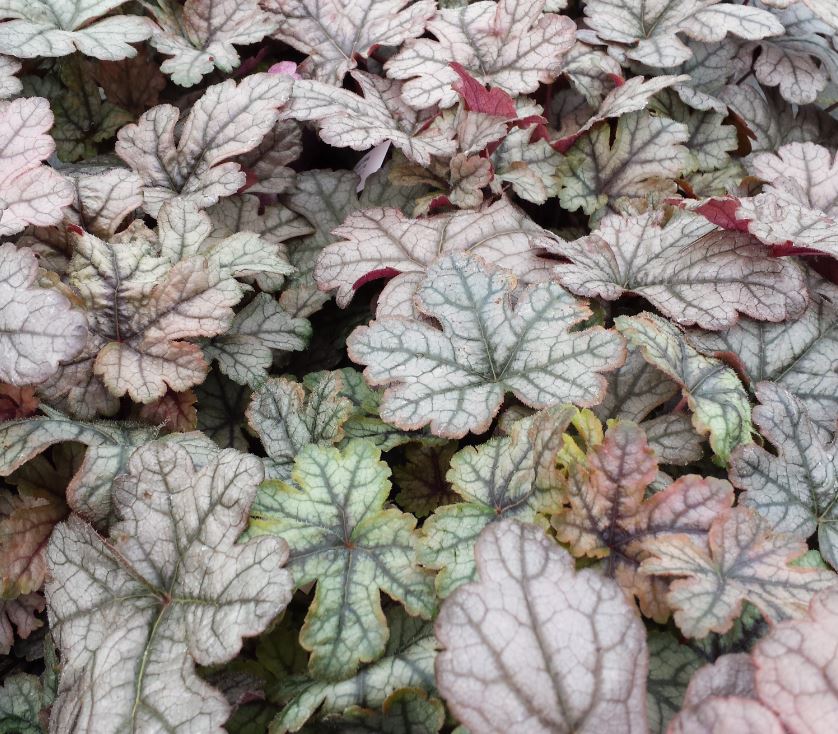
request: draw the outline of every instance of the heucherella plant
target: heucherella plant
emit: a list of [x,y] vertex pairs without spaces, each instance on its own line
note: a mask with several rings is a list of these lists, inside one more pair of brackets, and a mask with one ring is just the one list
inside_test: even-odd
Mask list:
[[409,734],[835,734],[838,717],[838,0],[0,0],[0,674],[0,734],[274,734],[323,732]]

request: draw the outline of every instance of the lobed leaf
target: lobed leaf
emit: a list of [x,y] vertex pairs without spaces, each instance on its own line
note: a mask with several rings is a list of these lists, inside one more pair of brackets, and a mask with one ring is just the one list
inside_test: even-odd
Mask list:
[[239,652],[242,637],[259,634],[290,600],[292,588],[289,573],[281,567],[287,555],[287,546],[277,539],[265,538],[235,544],[246,523],[248,510],[263,473],[257,459],[229,449],[218,453],[202,470],[196,470],[185,448],[152,442],[137,450],[129,463],[129,474],[115,486],[114,501],[119,519],[106,540],[75,515],[55,529],[47,552],[52,579],[47,583],[51,628],[62,655],[64,667],[51,717],[51,728],[63,730],[82,718],[103,732],[162,727],[175,732],[219,732],[231,709],[221,694],[197,676],[194,664],[208,665],[228,661]]
[[364,375],[370,384],[389,384],[381,403],[381,418],[405,430],[429,425],[433,434],[453,438],[487,430],[507,390],[532,407],[540,408],[567,402],[583,405],[597,404],[604,396],[604,378],[598,373],[617,368],[624,358],[624,348],[618,335],[598,327],[572,332],[568,330],[588,316],[589,310],[554,283],[535,285],[521,293],[513,307],[512,293],[517,281],[511,273],[492,268],[476,257],[446,256],[428,269],[427,276],[414,301],[420,313],[436,318],[442,330],[418,319],[384,318],[355,330],[346,343],[352,360],[368,365]]

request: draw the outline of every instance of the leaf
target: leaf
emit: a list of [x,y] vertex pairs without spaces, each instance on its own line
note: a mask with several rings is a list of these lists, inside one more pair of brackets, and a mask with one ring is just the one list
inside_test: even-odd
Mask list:
[[493,438],[476,448],[466,447],[453,456],[446,478],[462,502],[439,506],[424,523],[419,548],[419,560],[424,566],[439,570],[435,583],[438,596],[444,598],[457,588],[475,577],[474,547],[483,529],[489,525],[510,518],[525,522],[540,522],[546,526],[545,517],[561,510],[561,489],[548,470],[555,469],[557,455],[562,447],[562,438],[576,412],[572,406],[559,406],[514,423],[508,436]]
[[93,158],[98,153],[98,144],[112,140],[119,128],[133,120],[132,115],[103,98],[98,86],[92,78],[93,68],[92,64],[74,56],[72,60],[62,63],[58,77],[47,77],[42,80],[27,80],[27,92],[48,98],[56,120],[51,132],[56,143],[57,155],[64,161],[73,162],[83,158]]
[[208,361],[218,360],[220,370],[236,382],[256,388],[268,378],[268,371],[273,361],[273,350],[286,352],[304,349],[311,335],[311,326],[306,319],[292,317],[267,293],[259,293],[247,306],[238,313],[225,333],[215,339],[204,351]]
[[360,663],[373,661],[384,652],[388,634],[378,589],[403,604],[409,613],[429,619],[435,608],[431,579],[416,566],[415,518],[394,508],[382,509],[390,490],[388,465],[380,461],[380,451],[367,441],[350,441],[344,450],[309,444],[298,452],[291,478],[293,484],[269,483],[262,487],[252,510],[249,535],[273,534],[286,539],[291,549],[289,565],[297,587],[316,582],[317,589],[300,636],[300,643],[311,652],[308,668],[314,676],[336,681],[356,673]]
[[679,644],[675,635],[669,632],[653,630],[648,633],[649,661],[649,677],[647,685],[647,697],[649,721],[649,731],[653,734],[665,734],[670,720],[680,711],[685,691],[692,675],[704,660],[687,645]]
[[142,114],[137,123],[123,127],[119,133],[115,148],[116,153],[140,175],[144,184],[144,207],[154,216],[165,201],[180,196],[195,202],[199,208],[205,208],[217,202],[220,198],[234,194],[245,184],[245,175],[239,164],[229,160],[253,149],[274,126],[278,116],[278,108],[287,101],[291,88],[290,79],[282,75],[266,74],[253,74],[242,79],[238,84],[230,80],[209,87],[193,106],[184,121],[177,129],[180,113],[176,107],[166,104],[155,107]]
[[34,253],[26,248],[16,248],[11,242],[0,246],[0,302],[2,309],[0,320],[0,381],[22,386],[42,382],[56,372],[60,362],[74,357],[83,349],[87,335],[87,323],[83,313],[73,308],[67,298],[57,289],[40,288],[35,285],[38,275],[38,264]]
[[104,91],[106,98],[115,105],[129,111],[136,117],[149,108],[158,104],[160,94],[166,84],[166,79],[160,71],[157,62],[144,45],[133,58],[116,61],[99,61],[93,67],[92,73],[95,81]]
[[838,642],[838,593],[834,590],[819,593],[811,602],[806,616],[800,620],[792,620],[775,625],[757,645],[753,653],[757,694],[766,707],[774,711],[788,731],[811,732],[827,732],[838,706],[838,696],[831,684],[836,674],[836,659],[830,652]]
[[681,386],[683,395],[693,415],[693,425],[700,434],[709,436],[710,445],[720,462],[726,462],[735,446],[750,440],[751,428],[750,405],[747,394],[735,372],[717,360],[702,355],[688,344],[682,332],[665,320],[649,312],[634,317],[620,316],[615,319],[615,327],[632,345],[639,349],[645,359]]
[[46,705],[41,684],[36,676],[25,673],[19,673],[5,678],[4,684],[0,688],[0,731],[4,734],[42,734],[44,730],[41,725],[40,715]]
[[725,632],[730,628],[744,601],[752,603],[771,621],[801,617],[815,592],[835,586],[835,574],[827,570],[789,566],[789,562],[806,552],[805,544],[788,536],[773,534],[768,523],[749,507],[738,507],[719,512],[709,531],[708,544],[697,544],[686,536],[651,541],[645,545],[651,556],[641,564],[641,573],[680,577],[671,582],[667,600],[674,610],[674,621],[686,636],[700,638],[711,632]]
[[836,641],[835,625],[838,614],[835,590],[822,592],[813,598],[806,616],[799,620],[790,620],[774,625],[757,645],[751,655],[724,655],[712,666],[705,666],[695,674],[688,688],[684,709],[673,722],[672,734],[689,734],[707,731],[706,722],[720,719],[736,726],[738,731],[778,734],[782,732],[828,732],[838,699],[828,683],[835,675],[835,662],[829,651],[834,648]]
[[165,431],[176,432],[186,432],[195,430],[197,426],[197,411],[195,405],[197,398],[193,391],[189,390],[180,393],[167,391],[165,395],[152,403],[141,406],[138,415],[140,420],[148,424],[160,427]]
[[316,714],[341,713],[351,706],[378,707],[398,688],[418,687],[427,691],[434,691],[434,660],[436,656],[436,643],[431,623],[408,616],[400,606],[388,608],[386,615],[390,634],[384,651],[378,660],[361,668],[354,676],[339,682],[326,682],[304,677],[292,677],[278,687],[278,696],[287,701],[282,711],[272,724],[271,734],[284,734],[300,730],[306,720]]
[[[246,244],[255,244],[259,251],[263,244],[254,236],[243,235],[228,247],[217,247],[205,257],[196,255],[177,261],[178,253],[173,253],[170,232],[164,224],[160,228],[162,256],[157,256],[151,235],[138,221],[132,229],[107,243],[89,234],[77,237],[75,254],[70,265],[70,284],[77,290],[89,316],[91,361],[88,367],[113,396],[129,395],[136,402],[149,403],[165,394],[166,390],[183,391],[203,381],[208,369],[199,346],[184,339],[220,334],[229,326],[233,318],[232,307],[242,296],[241,286],[230,277],[251,267]],[[68,374],[68,379],[77,380],[82,378]]]
[[603,558],[603,574],[614,579],[630,598],[637,597],[642,613],[661,624],[669,617],[665,582],[638,573],[639,564],[648,557],[647,544],[674,537],[690,537],[699,544],[705,539],[713,519],[733,503],[733,489],[726,481],[702,477],[692,474],[679,477],[674,483],[644,500],[647,488],[658,475],[658,462],[641,429],[630,421],[611,424],[601,444],[589,448],[584,460],[570,463],[568,487],[569,508],[559,510],[552,520],[559,541],[568,544],[569,552],[578,557]]
[[319,135],[324,142],[336,147],[349,147],[355,150],[366,150],[388,139],[411,160],[423,166],[430,165],[431,156],[451,156],[456,148],[456,143],[442,131],[427,125],[433,114],[416,112],[401,100],[402,83],[354,70],[350,75],[363,92],[363,97],[348,90],[336,88],[330,84],[315,80],[295,80],[288,106],[282,115],[295,119],[316,121]]
[[404,450],[405,463],[393,467],[393,481],[399,489],[396,499],[399,506],[419,518],[427,517],[439,506],[451,504],[458,498],[446,476],[453,456],[458,448],[456,442],[449,442],[440,445],[430,444],[411,444]]
[[727,331],[712,333],[689,332],[689,341],[702,352],[725,358],[733,357],[739,371],[753,383],[767,380],[775,382],[791,392],[803,404],[811,419],[826,430],[832,430],[838,420],[838,380],[830,367],[834,351],[838,342],[838,314],[832,302],[827,298],[821,285],[810,283],[809,290],[812,295],[809,305],[800,317],[780,324],[761,323],[742,318]]
[[0,56],[0,99],[4,99],[15,96],[21,91],[22,87],[21,82],[14,75],[20,70],[21,66],[19,60],[4,56]]
[[37,412],[39,401],[33,387],[18,387],[7,384],[0,383],[0,422],[33,416]]
[[3,192],[0,202],[0,235],[16,234],[29,224],[44,226],[60,222],[60,209],[73,201],[73,194],[71,184],[48,166],[42,164],[43,160],[52,155],[55,149],[54,141],[46,132],[52,127],[54,119],[46,99],[36,97],[0,101],[0,188]]
[[544,0],[484,0],[480,3],[460,8],[440,9],[425,27],[437,40],[425,38],[407,41],[401,51],[387,61],[384,67],[389,78],[407,80],[402,91],[403,100],[418,110],[438,103],[441,108],[451,107],[457,100],[457,92],[450,86],[460,78],[450,64],[456,62],[481,83],[497,87],[513,95],[535,91],[540,83],[551,83],[561,71],[562,56],[573,46],[575,34],[574,24],[568,17],[543,12]]
[[688,165],[690,153],[684,145],[689,139],[689,130],[684,124],[643,112],[634,112],[619,117],[613,143],[609,125],[600,124],[576,142],[564,159],[557,173],[562,179],[560,198],[562,207],[571,211],[581,208],[585,214],[594,214],[617,198],[644,199],[650,194],[674,194],[676,187],[674,181]]
[[474,734],[520,730],[537,734],[549,732],[600,732],[610,727],[623,732],[647,732],[644,682],[649,662],[643,626],[617,586],[589,569],[575,573],[571,557],[538,528],[507,520],[485,529],[476,548],[480,580],[459,589],[444,602],[436,623],[437,637],[442,647],[436,665],[438,688],[456,717]]
[[271,461],[268,471],[269,476],[286,480],[290,479],[292,466],[295,458],[304,447],[310,444],[329,446],[341,440],[344,434],[343,427],[352,412],[352,402],[340,394],[345,384],[339,373],[323,373],[321,378],[304,386],[287,378],[270,378],[254,393],[246,413],[248,425],[257,433]]
[[46,564],[45,551],[47,542],[55,525],[66,517],[69,511],[64,496],[64,483],[51,487],[20,488],[20,494],[10,494],[3,503],[0,495],[0,504],[6,504],[0,513],[0,597],[12,598],[38,591],[43,584],[46,574]]
[[627,292],[642,296],[666,316],[684,325],[696,324],[705,329],[716,330],[734,325],[740,311],[760,320],[779,321],[800,314],[806,305],[806,287],[801,270],[789,258],[772,258],[768,249],[748,235],[717,228],[703,217],[690,213],[676,213],[666,222],[664,210],[628,217],[611,215],[603,219],[594,233],[575,241],[548,243],[546,248],[569,261],[555,266],[554,273],[561,284],[578,295],[616,300]]
[[677,34],[681,33],[693,39],[705,42],[720,42],[729,34],[750,40],[779,35],[784,31],[782,24],[768,12],[759,8],[719,3],[719,0],[661,0],[649,5],[643,0],[588,0],[585,5],[586,23],[601,40],[627,46],[625,53],[629,59],[656,67],[672,67],[689,59],[692,53]]
[[817,531],[819,551],[834,568],[838,565],[838,451],[829,434],[811,421],[800,401],[782,387],[764,382],[756,385],[756,393],[761,405],[753,410],[754,420],[763,436],[776,448],[776,455],[753,443],[740,446],[731,457],[729,476],[734,485],[744,492],[741,501],[754,508],[766,518],[775,532],[788,534],[803,541]]
[[495,269],[475,257],[445,256],[428,269],[427,278],[418,291],[415,302],[419,312],[439,320],[442,330],[416,319],[383,318],[355,330],[346,342],[351,360],[368,365],[364,376],[371,385],[389,384],[381,403],[381,418],[404,430],[430,425],[432,434],[453,439],[487,430],[507,390],[531,407],[540,408],[567,402],[585,406],[601,401],[606,381],[599,373],[618,367],[625,357],[621,338],[599,327],[570,332],[570,328],[585,319],[591,311],[552,282],[533,286],[520,294],[513,309],[512,293],[517,281],[511,273]]
[[252,150],[236,157],[235,161],[241,165],[247,176],[245,187],[251,193],[281,193],[291,188],[295,177],[295,171],[286,165],[296,160],[302,152],[302,132],[300,126],[293,121],[279,120],[258,146]]
[[106,540],[76,516],[56,528],[47,553],[52,576],[47,585],[51,627],[65,664],[50,721],[54,730],[69,728],[82,718],[101,732],[162,726],[172,732],[219,732],[231,709],[221,694],[197,677],[193,664],[208,665],[229,661],[239,652],[242,637],[259,634],[290,601],[292,587],[289,573],[281,567],[287,556],[287,546],[275,538],[262,538],[238,544],[235,540],[246,525],[248,509],[263,475],[258,459],[230,450],[221,451],[202,470],[196,470],[185,448],[150,442],[132,456],[127,477],[115,486],[114,501],[120,519]]
[[786,10],[774,13],[775,17],[784,27],[782,35],[764,39],[758,43],[744,45],[740,52],[741,56],[747,58],[748,65],[758,47],[759,54],[754,63],[755,77],[765,86],[778,86],[783,98],[794,104],[808,104],[814,102],[830,80],[838,81],[838,53],[830,41],[836,29],[817,19],[809,9],[797,5]]
[[239,66],[240,60],[234,46],[257,43],[277,28],[278,22],[262,9],[256,0],[226,0],[222,2],[207,0],[187,0],[182,7],[167,0],[157,0],[157,4],[148,6],[159,26],[152,35],[150,43],[156,50],[172,58],[166,59],[160,67],[161,71],[169,75],[176,84],[188,87],[198,83],[216,68],[228,73]]
[[397,46],[407,39],[419,36],[424,32],[427,20],[435,13],[434,3],[427,0],[411,3],[406,0],[356,0],[350,5],[338,0],[269,0],[265,5],[266,9],[277,16],[278,29],[274,36],[308,56],[299,69],[305,76],[339,87],[346,73],[357,66],[356,57],[366,58],[378,45]]
[[[430,698],[422,689],[404,688],[393,692],[384,702],[380,712],[353,706],[334,722],[344,734],[361,734],[366,731],[384,734],[438,734],[445,722],[445,710],[443,705],[437,698]],[[327,727],[334,724],[327,718],[324,723]]]
[[503,139],[491,158],[495,174],[494,185],[496,190],[502,191],[501,182],[509,183],[517,196],[533,203],[542,204],[549,198],[559,195],[559,179],[555,173],[563,157],[545,140],[531,141],[531,130],[520,128],[513,128]]
[[324,247],[316,262],[315,277],[322,290],[336,290],[337,305],[346,308],[358,287],[378,277],[392,277],[379,299],[376,313],[378,317],[414,315],[413,297],[429,267],[445,254],[460,252],[478,255],[488,262],[511,271],[524,282],[542,279],[546,273],[545,263],[537,256],[537,250],[551,244],[554,238],[505,198],[477,212],[460,212],[416,219],[406,217],[397,209],[365,209],[352,213],[332,233],[341,240]]
[[5,22],[0,23],[0,52],[23,58],[54,57],[65,56],[77,52],[100,59],[115,60],[133,57],[137,51],[130,44],[146,40],[151,34],[155,26],[149,19],[133,15],[103,15],[124,4],[124,0],[32,0],[5,0],[0,15]]
[[39,593],[31,593],[12,599],[0,599],[0,655],[8,655],[15,641],[15,632],[20,639],[27,639],[32,632],[43,626],[43,621],[35,615],[44,611],[45,605],[44,597]]
[[[111,486],[117,476],[123,473],[133,451],[154,437],[153,429],[137,424],[100,421],[93,423],[71,420],[56,411],[49,411],[49,415],[23,420],[11,421],[0,424],[0,475],[6,476],[54,444],[68,442],[81,443],[88,447],[84,459],[67,487],[67,501],[70,507],[96,525],[106,524],[114,516],[111,501]],[[190,448],[194,461],[208,454],[210,441],[197,432],[166,437],[166,441],[181,441]]]

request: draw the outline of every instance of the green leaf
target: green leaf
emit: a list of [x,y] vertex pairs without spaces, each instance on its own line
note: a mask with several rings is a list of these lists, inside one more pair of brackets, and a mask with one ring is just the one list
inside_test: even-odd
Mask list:
[[437,594],[443,598],[457,588],[475,577],[474,547],[478,537],[485,527],[506,518],[514,518],[522,522],[535,522],[542,515],[558,513],[562,506],[562,486],[552,482],[550,468],[555,467],[557,454],[563,445],[563,435],[577,411],[571,406],[559,406],[514,423],[509,436],[493,438],[478,447],[467,447],[453,456],[447,478],[455,492],[466,501],[439,507],[426,521],[422,530],[419,559],[424,566],[441,570],[436,579]]
[[4,684],[0,689],[0,734],[41,734],[45,731],[40,722],[40,715],[46,704],[40,679],[33,675],[21,673],[6,678]]
[[298,731],[308,719],[317,712],[321,714],[340,713],[352,706],[374,708],[382,706],[387,697],[397,689],[404,687],[418,687],[429,692],[435,691],[434,672],[434,661],[436,654],[436,643],[432,624],[417,618],[408,616],[400,606],[389,607],[386,615],[390,633],[383,654],[376,662],[360,668],[355,675],[339,682],[318,681],[306,676],[291,677],[280,685],[276,696],[287,704],[272,725],[271,734],[281,734]]
[[271,534],[286,539],[291,549],[289,567],[299,588],[316,581],[316,591],[299,639],[304,647],[312,652],[308,667],[314,676],[335,680],[354,674],[360,663],[375,660],[384,650],[389,631],[381,607],[379,589],[403,604],[409,613],[427,618],[435,611],[431,578],[419,569],[416,562],[415,518],[394,508],[382,509],[390,491],[389,468],[380,459],[380,450],[367,441],[353,440],[343,450],[310,444],[299,450],[290,483],[268,482],[261,488],[253,507],[249,535]]

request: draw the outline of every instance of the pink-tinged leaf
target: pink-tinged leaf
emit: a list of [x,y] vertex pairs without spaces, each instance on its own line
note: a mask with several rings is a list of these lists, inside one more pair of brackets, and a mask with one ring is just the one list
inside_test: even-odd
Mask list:
[[257,0],[188,0],[182,5],[166,2],[148,6],[158,24],[149,44],[163,54],[172,57],[165,60],[160,67],[177,84],[188,87],[200,82],[203,76],[217,68],[228,73],[239,66],[240,58],[233,45],[245,45],[257,43],[278,28],[279,21],[261,8]]
[[827,148],[813,143],[790,143],[779,148],[776,153],[761,153],[751,160],[748,167],[753,174],[770,184],[765,189],[784,201],[822,212],[828,216],[838,216],[838,156]]
[[35,615],[45,609],[45,598],[39,593],[31,593],[12,599],[0,599],[0,654],[5,655],[9,654],[14,643],[15,633],[22,639],[27,639],[32,632],[43,626],[43,622]]
[[708,732],[758,734],[831,734],[838,723],[838,695],[835,682],[838,678],[838,592],[834,589],[820,592],[812,599],[806,617],[775,624],[757,644],[751,655],[741,654],[724,655],[713,665],[707,665],[696,672],[685,694],[684,708],[672,722],[667,734],[704,734]]
[[[69,509],[65,501],[63,483],[53,487],[20,487],[20,494],[11,494],[6,498],[0,497],[0,598],[12,598],[38,591],[44,583],[46,572],[46,547],[54,526],[69,514]],[[61,479],[52,475],[49,479]]]
[[4,383],[0,383],[0,422],[29,417],[37,413],[39,401],[34,388],[30,386],[19,387]]
[[69,300],[56,288],[40,288],[35,285],[38,275],[38,262],[31,250],[8,243],[0,247],[0,381],[20,386],[44,382],[58,370],[60,362],[71,359],[81,352],[88,336],[87,323],[83,313],[71,307]]
[[283,74],[289,76],[294,79],[301,79],[302,77],[298,72],[298,64],[291,61],[282,61],[271,65],[268,69],[268,73],[279,74]]
[[686,636],[701,638],[711,632],[726,632],[740,613],[744,600],[754,604],[767,619],[775,621],[802,616],[815,593],[838,584],[835,573],[818,568],[805,568],[788,564],[806,551],[806,544],[785,535],[773,533],[769,524],[751,508],[737,507],[719,513],[710,529],[708,543],[697,543],[686,535],[648,542],[647,549],[651,555],[640,567],[644,573],[678,578],[671,583],[667,600],[674,610],[675,622]]
[[592,570],[574,571],[572,558],[535,526],[505,520],[484,529],[476,548],[479,580],[457,590],[444,602],[436,623],[437,638],[443,648],[436,660],[437,686],[456,716],[474,734],[499,734],[516,731],[538,734],[568,733],[593,734],[608,730],[638,734],[647,732],[645,685],[648,657],[645,629],[617,585]]
[[758,643],[753,652],[757,693],[760,700],[780,718],[787,731],[797,734],[830,734],[838,724],[838,592],[832,590],[820,594],[812,600],[807,616],[800,620],[784,622],[773,627],[765,638]]
[[423,38],[408,41],[399,53],[387,61],[384,68],[390,78],[407,80],[402,93],[405,101],[418,110],[436,104],[444,108],[454,105],[458,96],[453,86],[460,78],[450,63],[457,62],[478,82],[496,87],[512,95],[535,91],[540,83],[550,83],[560,74],[564,54],[573,46],[576,25],[569,18],[551,13],[543,13],[544,0],[484,0],[461,8],[440,9],[426,26],[437,40]]
[[642,613],[662,623],[668,618],[670,610],[665,598],[667,581],[638,573],[639,564],[649,555],[645,544],[674,536],[687,536],[699,543],[704,542],[713,519],[733,503],[733,489],[726,481],[692,475],[682,476],[663,490],[644,500],[647,488],[658,475],[658,462],[642,430],[636,425],[626,421],[610,426],[602,443],[591,448],[584,460],[572,463],[569,469],[568,489],[569,507],[553,517],[558,539],[567,544],[573,555],[603,558],[603,570],[606,575],[616,580],[629,597],[637,597]]
[[348,147],[358,150],[366,150],[388,139],[411,160],[423,166],[430,165],[431,156],[447,157],[455,152],[456,144],[448,131],[427,125],[436,113],[435,110],[419,112],[409,107],[401,98],[402,86],[401,82],[385,79],[359,70],[350,74],[363,92],[363,96],[316,80],[298,80],[294,82],[289,104],[283,113],[284,117],[300,120],[312,120],[317,122],[319,135],[326,143],[338,147]]
[[138,51],[131,44],[146,40],[156,27],[150,19],[130,14],[125,15],[111,14],[112,10],[125,4],[125,0],[39,0],[35,3],[24,0],[6,0],[0,10],[0,35],[0,53],[5,53],[21,58],[59,57],[77,52],[103,60],[116,60],[134,57]]
[[673,67],[689,59],[693,52],[677,35],[682,33],[696,40],[706,42],[720,42],[728,33],[746,39],[758,39],[783,33],[784,27],[771,13],[760,8],[722,3],[717,0],[659,0],[654,3],[647,3],[643,0],[588,0],[585,5],[586,23],[602,40],[626,46],[625,54],[629,59],[655,67]]
[[570,331],[592,312],[555,283],[543,283],[519,292],[514,307],[512,298],[517,282],[513,274],[496,268],[476,257],[459,254],[446,256],[431,266],[414,299],[419,314],[437,319],[441,329],[419,318],[387,317],[356,329],[346,341],[350,358],[367,366],[364,375],[370,385],[389,385],[382,398],[380,413],[382,419],[404,430],[428,426],[435,435],[454,438],[487,430],[508,391],[533,408],[542,408],[566,402],[584,406],[598,403],[604,395],[605,379],[601,373],[616,369],[625,359],[624,341],[615,333],[599,327]]
[[52,127],[54,119],[47,100],[39,97],[29,97],[0,103],[0,203],[0,235],[15,234],[30,224],[43,226],[57,223],[61,220],[62,208],[73,201],[73,187],[69,181],[42,162],[55,151],[55,142],[46,132]]
[[115,147],[115,152],[141,176],[144,186],[144,207],[154,216],[165,201],[178,196],[194,201],[201,208],[209,207],[223,197],[233,195],[244,185],[246,177],[239,164],[229,159],[253,150],[273,128],[278,118],[278,108],[286,102],[291,92],[292,80],[287,76],[261,73],[248,76],[237,84],[230,80],[209,87],[193,106],[183,122],[179,124],[180,112],[176,107],[166,104],[155,107],[144,113],[135,124],[127,125],[120,130]]
[[336,290],[337,303],[344,308],[349,303],[359,283],[367,282],[371,273],[392,269],[402,274],[392,279],[378,300],[377,316],[401,315],[410,317],[414,312],[412,299],[418,285],[427,270],[439,257],[456,252],[472,253],[495,265],[513,271],[524,283],[545,279],[549,265],[537,256],[538,251],[554,241],[554,236],[539,226],[507,199],[502,199],[478,212],[460,212],[415,219],[408,218],[397,209],[366,209],[352,214],[332,233],[343,239],[325,247],[318,258],[314,276],[322,290]]
[[696,324],[705,329],[716,330],[731,326],[742,312],[759,320],[780,321],[799,315],[808,303],[803,272],[794,261],[771,258],[769,249],[751,236],[719,229],[697,214],[677,211],[665,222],[665,210],[627,217],[612,215],[603,219],[593,234],[575,241],[548,244],[548,249],[570,261],[555,266],[554,272],[560,283],[578,295],[616,300],[628,291],[644,297],[664,314],[684,325]]
[[428,19],[435,13],[435,3],[430,0],[411,2],[407,0],[289,0],[266,0],[263,7],[277,18],[279,28],[273,36],[309,56],[299,67],[302,75],[339,87],[346,73],[357,66],[356,57],[365,58],[379,45],[398,46],[405,40],[422,35]]
[[50,727],[57,731],[71,730],[82,719],[95,731],[117,731],[127,726],[134,730],[163,728],[179,734],[220,734],[231,709],[221,693],[198,677],[194,666],[224,663],[238,655],[243,638],[260,634],[289,602],[292,590],[291,575],[282,567],[288,555],[287,544],[274,537],[236,543],[247,523],[249,509],[264,474],[259,459],[230,449],[218,452],[205,467],[197,470],[186,448],[154,441],[137,450],[129,462],[128,473],[113,489],[117,521],[106,540],[75,515],[55,528],[47,552],[50,576],[46,589],[52,634],[61,653],[63,667]]
[[453,84],[453,88],[459,93],[467,110],[512,119],[518,116],[513,98],[502,89],[496,87],[488,89],[473,77],[469,73],[460,63],[453,62],[449,65],[461,79]]
[[741,203],[740,199],[732,196],[724,197],[714,197],[698,202],[693,202],[682,200],[672,200],[670,203],[685,207],[700,214],[714,224],[724,229],[740,232],[749,232],[748,219],[741,219],[736,215]]
[[168,390],[165,395],[151,403],[142,406],[139,412],[139,418],[144,422],[170,432],[186,432],[194,430],[197,426],[197,411],[195,405],[197,399],[194,393],[190,390],[178,393]]

